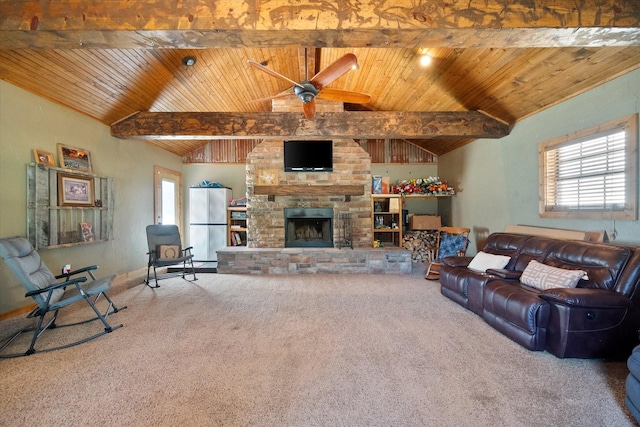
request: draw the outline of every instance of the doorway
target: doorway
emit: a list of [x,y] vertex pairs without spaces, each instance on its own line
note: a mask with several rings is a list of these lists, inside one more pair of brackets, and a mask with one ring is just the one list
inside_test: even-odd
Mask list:
[[177,225],[182,235],[182,180],[181,173],[154,165],[154,224]]

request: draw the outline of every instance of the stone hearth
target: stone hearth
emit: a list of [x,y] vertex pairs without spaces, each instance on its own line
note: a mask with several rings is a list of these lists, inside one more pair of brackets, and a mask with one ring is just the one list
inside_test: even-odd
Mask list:
[[217,273],[222,274],[314,274],[318,273],[345,274],[413,274],[413,264],[410,251],[396,248],[372,249],[374,248],[358,249],[312,248],[249,248],[236,246],[222,249],[218,253]]

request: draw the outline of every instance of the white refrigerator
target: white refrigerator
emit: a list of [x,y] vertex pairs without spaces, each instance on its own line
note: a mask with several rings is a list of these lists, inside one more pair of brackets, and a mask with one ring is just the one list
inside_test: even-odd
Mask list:
[[217,261],[217,250],[226,247],[227,241],[227,207],[232,197],[232,191],[227,188],[201,188],[190,188],[189,211],[189,219],[190,244],[195,261]]

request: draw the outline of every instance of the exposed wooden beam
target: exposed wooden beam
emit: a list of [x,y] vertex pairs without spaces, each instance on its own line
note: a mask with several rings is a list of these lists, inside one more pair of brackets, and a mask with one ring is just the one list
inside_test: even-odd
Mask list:
[[271,112],[253,113],[153,112],[142,112],[111,125],[111,134],[115,137],[126,139],[224,139],[228,138],[243,139],[342,139],[379,138],[383,136],[387,138],[431,139],[454,138],[500,138],[509,134],[511,128],[503,122],[478,112],[359,112],[319,113],[312,119],[306,119],[301,113],[277,113]]
[[365,0],[352,7],[346,4],[300,0],[292,4],[287,0],[267,0],[260,2],[185,0],[178,3],[172,0],[118,1],[88,2],[81,1],[47,2],[36,0],[2,0],[0,4],[0,49],[152,48],[204,48],[249,46],[370,47],[508,47],[621,46],[640,45],[640,11],[635,2],[614,0],[528,0],[471,0],[460,2],[437,0],[418,2],[411,0]]

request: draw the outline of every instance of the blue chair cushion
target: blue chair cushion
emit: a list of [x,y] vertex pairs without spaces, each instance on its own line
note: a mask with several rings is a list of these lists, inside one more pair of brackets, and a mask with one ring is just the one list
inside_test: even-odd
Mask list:
[[442,261],[442,259],[448,256],[457,256],[459,251],[464,249],[468,239],[464,236],[458,235],[445,234],[441,236],[439,249],[438,254],[438,261]]

